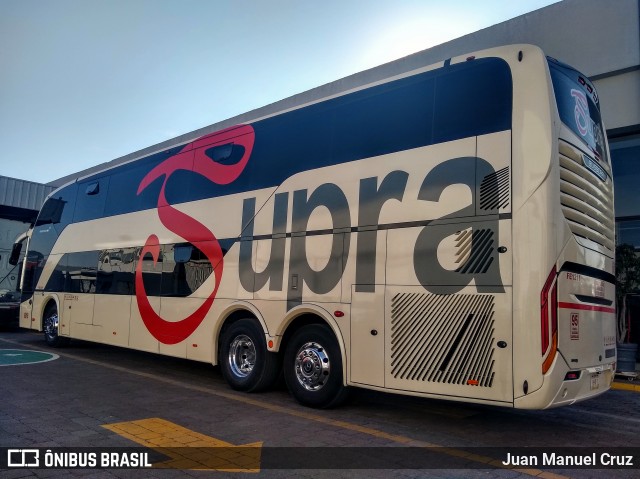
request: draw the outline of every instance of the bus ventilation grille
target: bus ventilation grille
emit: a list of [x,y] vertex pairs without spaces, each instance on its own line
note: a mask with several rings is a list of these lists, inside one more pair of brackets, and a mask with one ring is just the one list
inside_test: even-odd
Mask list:
[[487,272],[494,259],[494,232],[489,229],[485,229],[475,230],[467,229],[456,233],[455,243],[456,247],[456,258],[455,262],[460,265],[455,272],[466,274],[479,274]]
[[489,175],[485,176],[480,186],[480,206],[482,210],[497,210],[505,208],[509,205],[510,191],[510,181],[509,166]]
[[562,212],[573,234],[593,249],[604,248],[604,253],[612,257],[615,246],[615,238],[613,185],[609,177],[605,183],[583,166],[583,154],[570,144],[560,141],[559,145],[560,181],[560,193]]
[[391,373],[397,379],[464,385],[472,385],[476,387],[491,387],[494,376],[494,299],[493,295],[469,294],[453,294],[447,295],[412,293],[396,294],[392,299],[391,350]]

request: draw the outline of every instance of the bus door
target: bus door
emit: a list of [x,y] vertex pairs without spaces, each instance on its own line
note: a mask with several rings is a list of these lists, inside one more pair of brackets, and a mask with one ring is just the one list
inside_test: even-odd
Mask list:
[[32,299],[33,289],[33,270],[37,264],[29,263],[25,253],[31,230],[21,235],[15,240],[9,260],[9,264],[14,265],[19,265],[18,276],[18,288],[20,292],[19,325],[24,328],[31,328]]
[[21,295],[20,318],[20,327],[33,329],[35,326],[32,321],[33,305],[33,298],[38,264],[42,261],[41,255],[36,252],[28,251],[23,262],[23,269],[21,277]]
[[66,254],[61,260],[59,268],[65,271],[62,304],[62,309],[60,316],[60,335],[66,335],[72,334],[74,338],[93,340],[101,340],[101,327],[94,324],[94,312],[98,259],[98,251],[90,251]]

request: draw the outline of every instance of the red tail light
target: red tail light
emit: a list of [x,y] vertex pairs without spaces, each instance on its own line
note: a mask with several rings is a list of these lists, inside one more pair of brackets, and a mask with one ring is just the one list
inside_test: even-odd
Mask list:
[[557,315],[557,282],[555,281],[557,274],[555,265],[549,275],[541,292],[541,331],[542,357],[546,357],[543,362],[542,367],[542,373],[544,374],[549,370],[557,352],[557,334],[558,330]]
[[565,377],[565,381],[572,380],[576,380],[580,379],[581,372],[579,371],[570,371],[566,373]]

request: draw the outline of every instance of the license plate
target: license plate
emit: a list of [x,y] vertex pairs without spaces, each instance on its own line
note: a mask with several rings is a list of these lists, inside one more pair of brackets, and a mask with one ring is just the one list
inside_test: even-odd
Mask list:
[[599,388],[599,382],[600,374],[596,373],[591,375],[591,390],[594,390]]

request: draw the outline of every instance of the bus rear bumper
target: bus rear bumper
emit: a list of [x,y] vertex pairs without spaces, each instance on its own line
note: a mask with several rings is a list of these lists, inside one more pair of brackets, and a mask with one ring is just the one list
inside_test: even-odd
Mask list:
[[578,369],[569,369],[564,361],[559,361],[557,357],[555,362],[550,371],[545,377],[541,388],[528,394],[515,399],[514,408],[531,409],[546,409],[564,406],[595,397],[609,390],[614,378],[615,363],[606,364]]
[[571,404],[597,396],[609,390],[614,378],[614,368],[612,364],[608,364],[595,367],[590,367],[579,370],[572,370],[567,373],[575,374],[579,375],[577,379],[566,379],[562,381],[555,396],[546,408],[552,408]]

